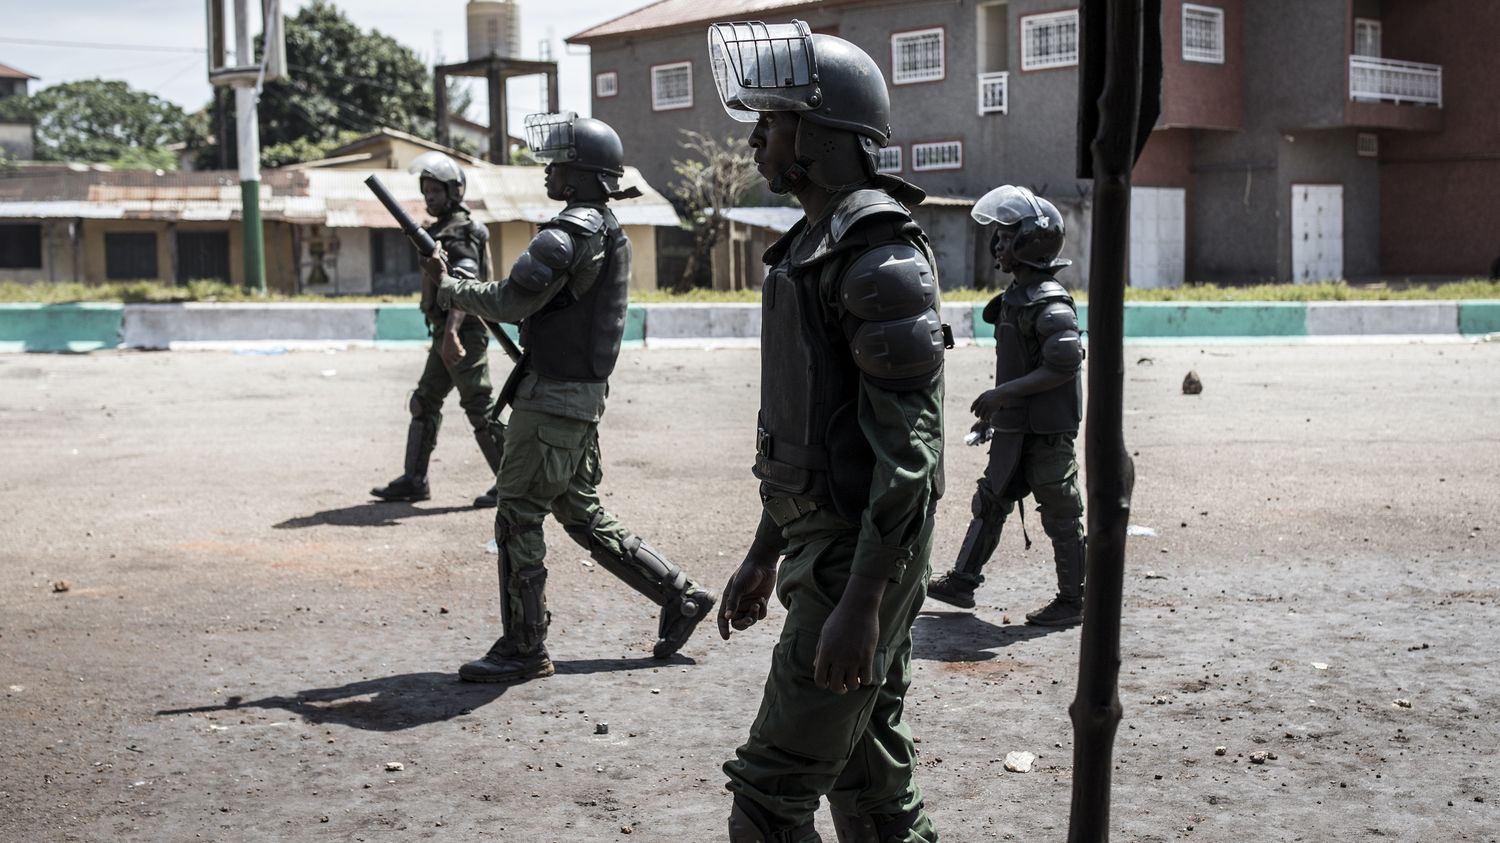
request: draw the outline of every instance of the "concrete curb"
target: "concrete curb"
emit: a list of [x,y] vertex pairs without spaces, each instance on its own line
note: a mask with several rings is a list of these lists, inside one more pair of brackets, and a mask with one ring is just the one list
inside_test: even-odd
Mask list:
[[185,303],[129,305],[125,307],[122,331],[122,346],[140,349],[168,349],[187,343],[217,343],[284,341],[370,341],[375,335],[376,306],[370,305],[276,303]]
[[[103,348],[170,349],[260,347],[274,344],[294,348],[374,345],[399,348],[427,343],[426,325],[415,304],[346,304],[326,303],[44,304],[0,304],[0,351],[85,351]],[[1291,338],[1327,340],[1342,337],[1464,337],[1500,333],[1500,300],[1398,302],[1129,303],[1125,311],[1126,337],[1132,339]],[[630,305],[626,315],[625,345],[637,347],[754,346],[759,341],[761,308],[757,303]],[[941,313],[960,343],[993,344],[994,327],[982,320],[980,303],[944,303]],[[1087,325],[1088,305],[1079,305],[1080,320]]]
[[120,343],[122,316],[125,305],[110,303],[72,303],[60,304],[17,303],[0,305],[0,351],[19,352],[25,351],[80,352],[115,347]]

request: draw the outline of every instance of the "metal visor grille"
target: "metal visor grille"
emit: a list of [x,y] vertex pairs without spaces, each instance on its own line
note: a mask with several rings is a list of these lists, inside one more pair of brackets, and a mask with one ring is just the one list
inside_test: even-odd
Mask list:
[[721,102],[731,117],[742,122],[756,122],[759,113],[775,111],[805,111],[816,107],[820,101],[816,63],[810,31],[803,21],[770,25],[758,22],[719,23],[709,27],[709,49],[716,86]]
[[542,113],[528,115],[525,119],[525,127],[528,143],[536,160],[547,162],[565,162],[573,160],[576,156],[574,141],[574,125],[577,115],[573,111],[552,114]]

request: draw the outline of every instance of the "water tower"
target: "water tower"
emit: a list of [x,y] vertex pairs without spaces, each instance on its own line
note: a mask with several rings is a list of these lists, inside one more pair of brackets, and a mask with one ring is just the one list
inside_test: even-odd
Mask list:
[[518,0],[469,0],[466,11],[467,23],[467,53],[469,61],[491,57],[520,58],[520,12]]
[[520,0],[469,0],[466,10],[468,58],[463,63],[435,66],[434,71],[434,88],[437,142],[445,146],[451,144],[447,98],[447,80],[454,76],[485,78],[489,102],[490,159],[497,163],[509,163],[511,146],[508,132],[505,84],[508,79],[520,76],[544,76],[547,82],[547,111],[558,111],[557,65],[555,61],[520,58]]

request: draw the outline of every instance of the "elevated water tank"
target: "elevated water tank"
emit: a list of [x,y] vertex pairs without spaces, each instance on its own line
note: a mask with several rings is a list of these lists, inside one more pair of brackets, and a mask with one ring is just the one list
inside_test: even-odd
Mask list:
[[470,60],[498,56],[506,58],[520,58],[520,10],[518,0],[469,0],[466,11],[468,56]]

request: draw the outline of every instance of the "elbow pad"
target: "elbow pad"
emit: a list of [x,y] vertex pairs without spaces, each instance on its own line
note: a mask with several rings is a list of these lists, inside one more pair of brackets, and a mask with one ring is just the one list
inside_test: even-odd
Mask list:
[[924,252],[906,243],[880,245],[865,252],[851,264],[841,280],[841,301],[851,320],[845,329],[854,361],[865,377],[877,386],[902,391],[925,386],[943,365],[944,337],[938,309],[937,278]]
[[534,293],[542,291],[560,274],[564,272],[571,266],[575,253],[573,238],[566,232],[556,228],[545,228],[536,235],[512,267],[509,280],[524,290]]
[[1048,368],[1058,371],[1071,372],[1077,371],[1085,358],[1076,311],[1066,303],[1058,301],[1047,305],[1037,319],[1037,335],[1042,339],[1041,354],[1043,364]]

